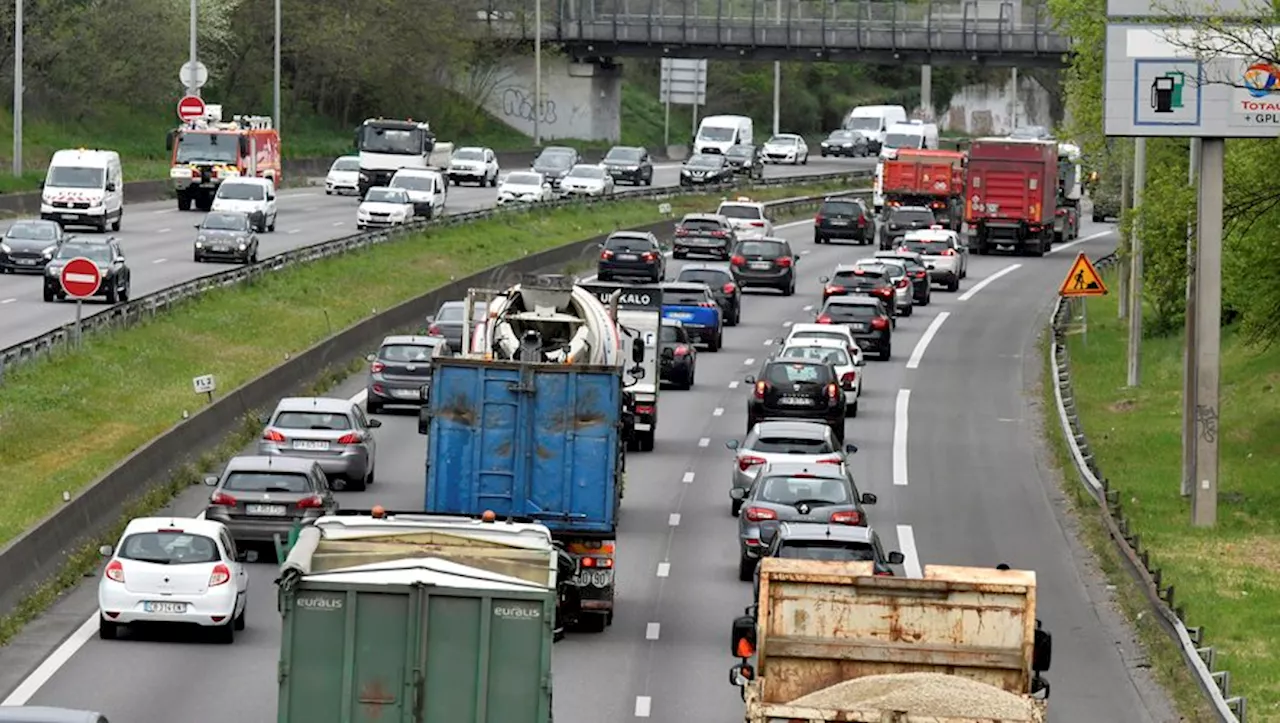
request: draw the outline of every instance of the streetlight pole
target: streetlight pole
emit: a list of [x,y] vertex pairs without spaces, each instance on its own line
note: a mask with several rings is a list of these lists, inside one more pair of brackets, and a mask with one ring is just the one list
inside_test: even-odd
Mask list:
[[[780,132],[780,105],[781,65],[780,61],[774,61],[773,96],[773,133],[776,137]],[[782,0],[777,0],[776,6],[776,22],[781,26],[782,18]]]
[[198,59],[197,33],[198,29],[198,13],[197,0],[191,0],[190,5],[189,55],[189,61],[192,71],[190,75],[190,83],[187,89],[187,95],[200,96],[200,89],[196,83],[197,79],[196,71]]
[[541,129],[542,69],[542,0],[534,0],[535,8],[535,70],[533,114],[534,130],[534,146],[540,148],[542,144]]
[[278,133],[281,125],[281,46],[282,42],[281,29],[282,18],[281,7],[281,0],[275,0],[274,7],[274,56],[273,107],[273,123]]
[[13,165],[12,172],[15,177],[20,177],[23,172],[23,160],[22,156],[23,146],[23,63],[24,24],[23,13],[24,0],[16,0],[15,5],[14,83],[13,95]]

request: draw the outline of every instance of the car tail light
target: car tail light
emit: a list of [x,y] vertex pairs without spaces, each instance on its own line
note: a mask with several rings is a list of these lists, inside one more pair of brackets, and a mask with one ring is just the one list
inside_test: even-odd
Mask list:
[[788,256],[786,256],[775,259],[775,263],[780,267],[785,267],[783,268],[791,267],[793,262],[792,258]]
[[432,324],[428,329],[427,334],[430,336],[443,336],[439,326]]
[[635,408],[637,414],[646,415],[653,415],[655,412],[655,407],[652,405],[637,405]]
[[711,308],[713,309],[718,307],[717,303],[713,301],[704,301],[697,304],[701,308]]
[[770,520],[777,520],[777,515],[774,511],[767,508],[755,507],[748,507],[744,513],[747,520],[754,522],[758,522]]
[[737,291],[736,284],[730,282],[723,285],[722,289],[723,293],[727,295],[731,295]]
[[923,270],[919,271],[914,272],[914,276],[917,278],[925,278],[927,274],[927,272]]
[[833,524],[841,524],[858,526],[862,524],[862,517],[861,513],[855,510],[849,511],[838,511],[831,514],[829,522]]
[[763,228],[765,226],[765,222],[763,221],[754,221],[749,224],[753,227]]
[[889,320],[885,317],[879,316],[872,320],[871,324],[872,328],[879,331],[889,329]]
[[865,216],[859,216],[857,224],[859,228],[865,228],[867,225],[867,220]]
[[910,283],[908,279],[904,277],[897,282],[896,283],[897,288],[907,288]]
[[236,498],[223,492],[215,492],[210,499],[210,505],[217,506],[234,507],[238,504]]
[[652,252],[645,252],[641,257],[643,261],[647,262],[651,262],[656,259],[656,255]]
[[763,458],[752,455],[746,455],[739,457],[737,462],[740,470],[744,472],[748,470],[751,467],[763,464],[767,461]]
[[831,316],[827,314],[820,314],[815,321],[815,323],[822,324],[834,324],[833,320]]
[[827,285],[824,290],[824,293],[828,295],[841,294],[845,293],[846,289],[842,286],[832,285]]
[[386,395],[385,387],[380,384],[374,384],[372,388],[375,393],[381,395]]
[[231,572],[227,565],[219,563],[214,566],[209,579],[209,586],[213,587],[225,584],[231,580]]
[[360,443],[360,438],[358,434],[353,431],[342,436],[336,440],[336,443],[340,445],[351,445]]
[[266,441],[278,442],[276,443],[287,441],[283,434],[273,429],[269,429],[264,432],[263,439]]
[[1061,208],[1056,210],[1055,215],[1058,216],[1062,216],[1066,215],[1065,209],[1061,209]]
[[841,385],[846,389],[852,389],[853,386],[857,379],[856,372],[852,371],[843,374],[841,378]]
[[756,382],[754,392],[755,399],[763,399],[769,386],[768,382],[761,380]]
[[931,204],[932,208],[939,209],[945,208],[945,204],[944,204],[940,202],[934,202]]
[[323,508],[324,504],[323,498],[318,495],[314,495],[302,499],[297,502],[297,507],[303,509],[319,509]]
[[821,224],[824,220],[824,216],[820,213],[814,216],[814,224]]
[[607,557],[585,556],[580,558],[582,567],[589,568],[612,568],[614,565],[614,559]]
[[831,457],[817,460],[817,464],[831,464],[838,465],[843,464],[844,460],[839,457]]
[[839,400],[840,396],[840,391],[839,386],[833,382],[828,384],[826,390],[829,402],[833,403]]
[[720,230],[714,231],[709,234],[715,238],[727,238],[727,232]]
[[675,231],[675,236],[688,236],[688,230],[683,227],[677,227]]
[[955,256],[956,254],[955,250],[948,248],[941,252],[940,256]]
[[894,576],[893,572],[889,570],[878,570],[873,574],[876,576]]
[[909,248],[906,245],[899,247],[898,251],[904,253],[909,253],[911,252]]
[[385,364],[379,361],[375,361],[371,364],[370,369],[371,373],[378,373],[382,372],[385,368]]
[[124,571],[122,563],[118,560],[112,560],[105,569],[104,574],[106,578],[119,583],[125,583],[125,578]]
[[613,258],[614,254],[611,250],[603,250],[600,256],[601,260],[609,260]]
[[688,347],[684,345],[678,345],[674,350],[674,356],[679,357],[683,357],[688,355],[689,351]]
[[742,266],[745,262],[745,258],[740,255],[733,255],[730,261],[731,265],[736,266]]
[[887,297],[893,295],[893,288],[885,286],[877,288],[872,291],[873,294]]

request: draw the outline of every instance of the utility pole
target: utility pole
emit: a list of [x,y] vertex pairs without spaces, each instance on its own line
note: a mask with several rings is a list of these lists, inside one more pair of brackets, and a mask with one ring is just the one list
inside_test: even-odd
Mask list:
[[920,83],[921,103],[921,109],[924,122],[931,122],[933,119],[932,90],[932,82],[931,65],[926,63],[921,66],[921,79]]
[[1010,94],[1011,98],[1010,130],[1018,128],[1018,92],[1019,78],[1017,66],[1012,68],[1011,79],[1012,90]]
[[274,51],[274,72],[273,123],[278,133],[281,126],[281,63],[282,25],[281,0],[275,0],[274,7],[274,34],[275,38]]
[[533,111],[534,119],[534,143],[536,148],[542,147],[541,124],[542,86],[542,0],[534,0],[535,8],[535,83]]
[[[777,136],[780,132],[780,99],[781,95],[780,91],[781,81],[781,61],[774,61],[774,68],[773,91],[773,135]],[[780,27],[782,22],[782,0],[777,0],[775,5],[776,9],[776,20]]]
[[1134,179],[1133,196],[1135,212],[1131,228],[1129,276],[1129,324],[1127,386],[1132,387],[1139,387],[1141,376],[1140,372],[1143,311],[1143,255],[1141,217],[1145,188],[1147,138],[1139,137],[1134,142]]
[[15,5],[14,81],[13,96],[13,176],[20,177],[23,173],[23,96],[24,92],[23,83],[23,67],[24,21],[23,16],[24,0],[16,0]]
[[[1192,494],[1196,472],[1196,454],[1197,446],[1196,427],[1197,389],[1196,372],[1197,344],[1195,263],[1196,253],[1196,229],[1190,217],[1187,226],[1186,259],[1186,284],[1185,321],[1182,450],[1182,467],[1181,496],[1188,497]],[[1200,163],[1200,139],[1193,137],[1190,141],[1189,158],[1188,185],[1194,188]]]
[[1197,527],[1210,527],[1216,525],[1219,451],[1219,401],[1222,233],[1225,143],[1224,138],[1205,138],[1201,140],[1197,261],[1196,266],[1196,388],[1196,470],[1192,510],[1192,524]]
[[[1123,319],[1127,318],[1130,299],[1129,281],[1130,253],[1125,253],[1120,256],[1121,269],[1119,275],[1118,302],[1118,318]],[[1121,155],[1120,218],[1122,221],[1129,208],[1128,161]],[[1127,251],[1131,248],[1130,242],[1122,237]]]
[[187,94],[200,97],[200,89],[196,84],[196,74],[193,70],[197,67],[198,57],[198,44],[197,40],[198,26],[198,11],[197,0],[191,0],[190,5],[189,55],[189,63],[193,71],[191,75],[191,83],[187,89]]

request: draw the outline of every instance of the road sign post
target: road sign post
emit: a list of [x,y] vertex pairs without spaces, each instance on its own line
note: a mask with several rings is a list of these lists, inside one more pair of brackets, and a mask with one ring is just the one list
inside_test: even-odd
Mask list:
[[1060,287],[1059,295],[1069,300],[1079,299],[1081,311],[1081,332],[1083,342],[1087,344],[1087,297],[1103,296],[1108,293],[1107,289],[1096,269],[1083,252],[1078,255]]
[[101,284],[101,272],[96,263],[87,258],[77,257],[70,260],[65,264],[60,273],[60,282],[65,293],[76,300],[76,307],[74,331],[74,340],[75,346],[79,347],[82,337],[82,303],[84,298],[91,297],[97,293]]
[[208,79],[208,68],[202,63],[188,61],[181,66],[179,75],[179,79],[184,88],[195,90],[202,88],[206,83]]
[[206,106],[203,100],[197,96],[189,95],[181,99],[177,106],[177,113],[180,120],[185,123],[195,120],[203,116],[206,110]]
[[700,59],[662,58],[660,70],[660,100],[665,106],[664,136],[666,145],[670,146],[670,109],[672,105],[691,105],[694,109],[694,131],[696,135],[697,113],[697,106],[706,104],[707,60]]

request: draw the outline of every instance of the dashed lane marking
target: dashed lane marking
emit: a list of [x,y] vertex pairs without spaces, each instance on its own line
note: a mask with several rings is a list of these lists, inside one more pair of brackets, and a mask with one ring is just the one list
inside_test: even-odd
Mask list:
[[728,387],[730,389],[736,389],[739,385],[739,381],[735,380],[729,382]]
[[674,527],[679,526],[681,521],[681,513],[670,513],[668,522],[669,526]]
[[770,338],[769,339],[765,339],[763,342],[763,346],[767,347],[771,346],[774,342],[774,340]]
[[302,229],[292,229],[286,232],[291,235],[300,233]]
[[695,478],[695,473],[691,471],[684,473],[682,479],[682,483],[689,484],[693,482]]
[[165,258],[157,258],[159,259],[155,259],[151,262],[154,264],[159,264],[164,263],[168,260]]
[[646,628],[646,632],[645,636],[646,640],[654,641],[659,639],[660,633],[660,623],[656,622],[648,622]]
[[703,448],[708,447],[710,443],[710,438],[705,437],[698,440],[698,447]]
[[1000,278],[1020,268],[1022,264],[1012,264],[1004,268],[981,280],[958,298],[958,301],[963,302],[972,298],[989,285]]
[[0,305],[14,303],[18,300],[15,298],[5,298],[7,299],[0,300]]
[[897,533],[899,550],[903,555],[904,559],[903,568],[908,578],[914,578],[918,579],[923,577],[922,567],[920,562],[912,527],[908,525],[897,525],[896,529]]
[[892,449],[892,466],[893,484],[900,486],[908,485],[907,455],[908,443],[908,425],[910,389],[900,389],[896,397]]
[[172,230],[169,228],[162,228],[157,231],[157,233],[162,234],[168,233]]
[[637,696],[635,706],[634,715],[638,718],[646,718],[650,717],[651,707],[651,696]]
[[713,410],[713,416],[716,417],[722,416],[724,413],[724,408],[718,407]]
[[660,562],[657,567],[656,576],[660,578],[665,578],[669,577],[670,571],[670,562]]
[[1076,246],[1083,243],[1112,234],[1116,232],[1116,228],[1113,228],[1086,236],[1065,244],[1057,246],[1046,252],[1046,254],[1053,254]]
[[754,364],[756,360],[754,359],[756,358],[747,358],[744,362],[744,366],[750,366]]
[[919,367],[923,356],[928,346],[943,324],[949,316],[951,312],[940,312],[932,321],[916,345],[906,364],[906,369],[915,369]]

